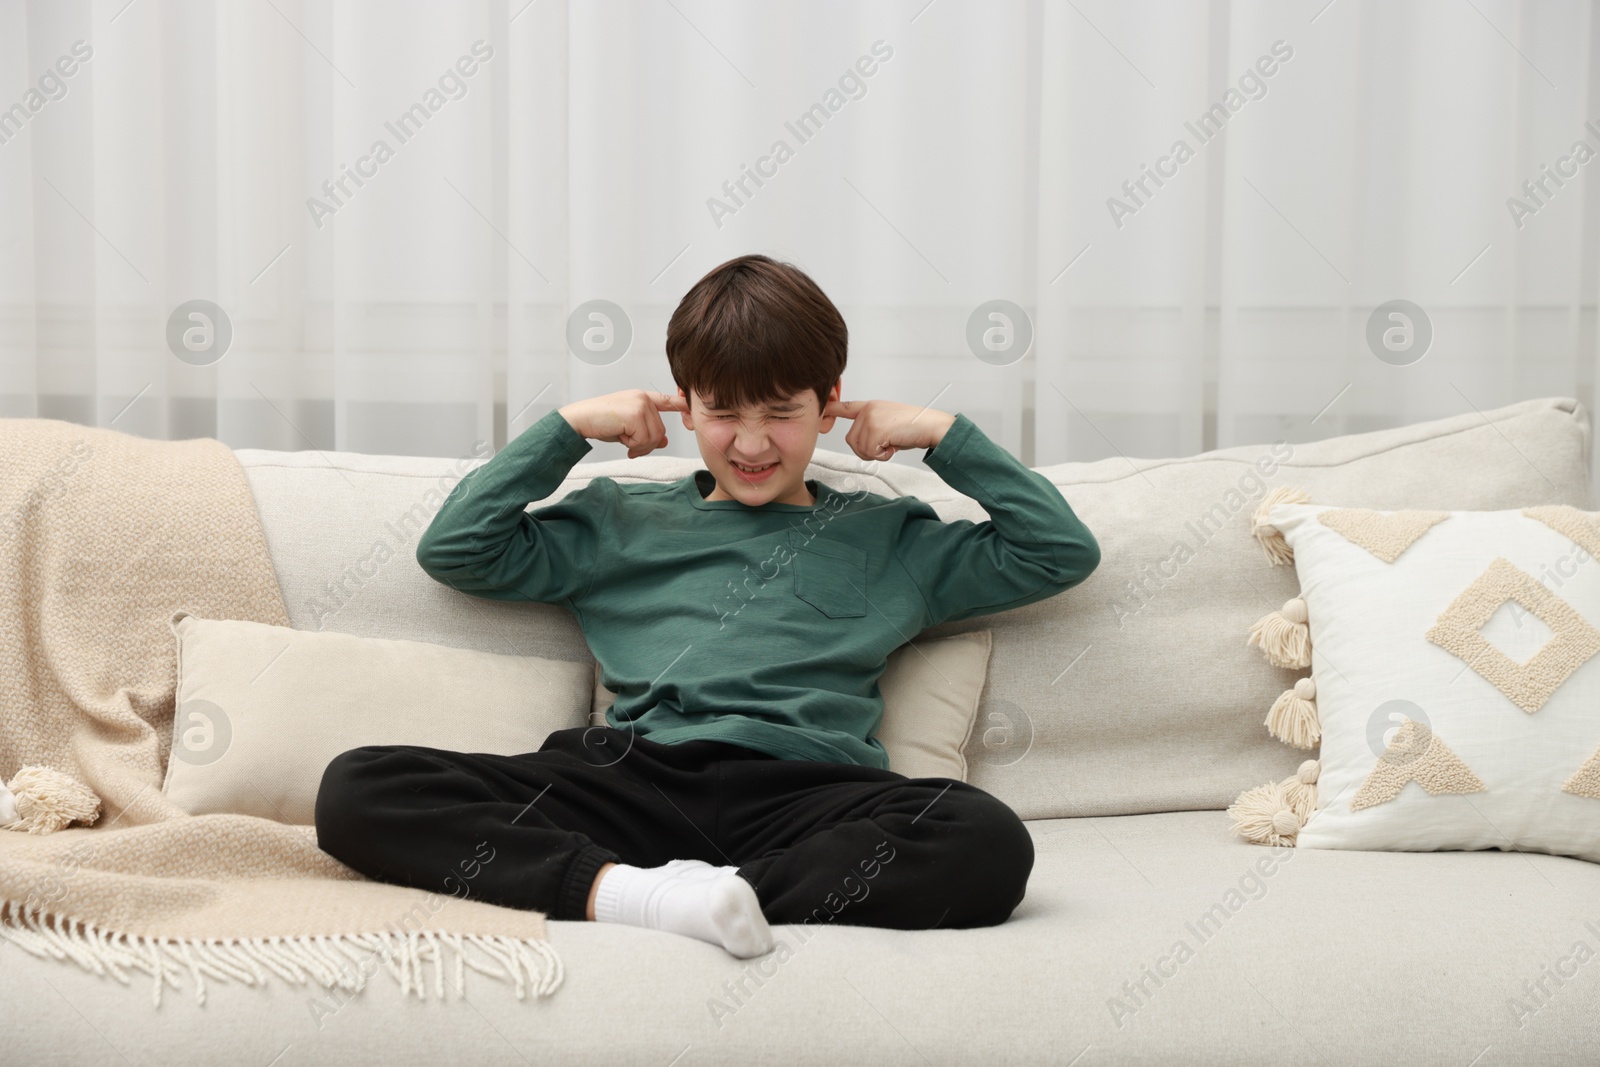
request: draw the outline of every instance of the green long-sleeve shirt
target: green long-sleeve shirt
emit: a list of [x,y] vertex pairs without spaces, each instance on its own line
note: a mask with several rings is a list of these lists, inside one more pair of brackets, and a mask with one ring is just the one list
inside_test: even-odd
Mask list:
[[983,505],[991,520],[942,522],[931,506],[914,496],[886,497],[859,488],[849,493],[808,478],[817,505],[706,500],[715,479],[703,468],[674,482],[626,484],[601,476],[553,504],[524,510],[553,492],[593,446],[554,410],[457,483],[417,545],[417,561],[428,574],[462,592],[497,600],[559,603],[574,613],[602,670],[601,683],[617,694],[607,723],[662,743],[701,739],[726,741],[782,757],[888,767],[887,752],[874,735],[884,708],[878,684],[890,653],[930,626],[1028,605],[1067,590],[1089,576],[1101,558],[1097,542],[1054,485],[994,443],[963,414],[923,459],[947,484]]

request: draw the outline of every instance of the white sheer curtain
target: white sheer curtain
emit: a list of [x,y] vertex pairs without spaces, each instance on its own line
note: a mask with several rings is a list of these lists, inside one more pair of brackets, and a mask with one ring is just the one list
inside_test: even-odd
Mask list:
[[[1593,0],[1256,0],[983,0],[739,3],[728,0],[492,0],[413,3],[297,0],[0,0],[0,235],[0,415],[62,418],[155,437],[215,436],[233,446],[466,456],[480,438],[495,447],[568,399],[635,386],[673,388],[663,349],[665,322],[686,288],[714,264],[759,250],[805,268],[844,311],[852,341],[844,392],[964,411],[1026,462],[1183,454],[1238,443],[1314,439],[1558,394],[1593,402],[1600,217],[1600,153],[1600,23]],[[1421,306],[1433,338],[1421,360],[1380,360],[1366,334],[1374,308],[1400,298]],[[220,306],[233,335],[221,358],[180,359],[168,322],[193,299]],[[997,299],[1022,307],[1033,334],[1028,354],[976,352],[968,337],[975,309]],[[621,358],[568,346],[568,317],[594,299],[617,304],[633,333]],[[845,450],[842,424],[821,444]],[[670,451],[698,454],[680,431]]]

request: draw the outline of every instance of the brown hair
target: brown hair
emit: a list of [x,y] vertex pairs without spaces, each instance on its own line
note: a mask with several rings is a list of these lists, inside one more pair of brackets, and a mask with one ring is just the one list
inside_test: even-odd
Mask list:
[[784,399],[809,388],[817,394],[820,413],[826,407],[827,393],[843,374],[847,359],[847,326],[838,310],[811,278],[794,266],[758,253],[734,258],[712,269],[689,289],[673,313],[667,327],[666,353],[674,379],[689,397],[698,391],[714,408],[734,408]]

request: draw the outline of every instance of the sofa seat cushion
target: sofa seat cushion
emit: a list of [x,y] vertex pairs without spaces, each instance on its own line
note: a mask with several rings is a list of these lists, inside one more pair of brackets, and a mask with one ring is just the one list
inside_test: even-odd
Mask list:
[[[274,983],[264,990],[212,982],[206,1008],[176,996],[152,1012],[147,983],[127,988],[64,964],[15,952],[0,973],[0,995],[27,1024],[7,1038],[15,1062],[112,1063],[107,1043],[151,1061],[267,1064],[289,1043],[300,1061],[432,1065],[465,1048],[483,1063],[602,1063],[620,1065],[795,1063],[1064,1063],[1229,1063],[1473,1063],[1507,1063],[1600,1061],[1600,1029],[1593,1026],[1592,991],[1600,976],[1600,866],[1558,856],[1488,852],[1411,853],[1289,850],[1269,877],[1249,877],[1272,851],[1231,838],[1224,813],[1212,811],[1028,822],[1037,856],[1026,899],[1000,927],[912,932],[841,926],[818,930],[802,943],[798,926],[773,928],[792,948],[757,961],[735,959],[717,947],[662,932],[595,923],[551,922],[551,939],[565,962],[564,984],[547,1002],[519,1002],[498,982],[469,983],[471,1004],[403,1001],[392,983],[376,982],[318,1022],[307,1003],[319,991]],[[1592,950],[1586,963],[1572,958],[1580,941]],[[1192,951],[1178,963],[1180,940]]]

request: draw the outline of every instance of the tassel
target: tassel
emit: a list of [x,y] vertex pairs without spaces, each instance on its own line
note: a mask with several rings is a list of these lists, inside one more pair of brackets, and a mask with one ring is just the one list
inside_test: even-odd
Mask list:
[[1307,749],[1314,747],[1320,739],[1320,725],[1315,703],[1316,687],[1311,677],[1305,677],[1296,681],[1294,688],[1284,691],[1274,702],[1264,723],[1270,734],[1293,747]]
[[92,824],[100,812],[100,798],[85,785],[69,775],[44,766],[24,765],[19,769],[5,788],[7,807],[14,807],[15,816],[2,825],[4,829],[39,834],[52,833],[75,821]]
[[1241,793],[1227,813],[1232,821],[1232,832],[1252,843],[1276,846],[1293,844],[1303,821],[1291,805],[1281,782],[1270,782]]
[[1279,486],[1269,491],[1253,513],[1251,525],[1252,533],[1261,545],[1272,565],[1288,564],[1293,561],[1293,550],[1286,542],[1281,533],[1268,521],[1267,512],[1272,506],[1282,503],[1308,503],[1311,499],[1305,490],[1297,487]]
[[1307,608],[1303,599],[1297,597],[1286,601],[1282,609],[1267,614],[1253,623],[1246,645],[1260,647],[1269,661],[1276,666],[1288,668],[1303,668],[1311,666]]
[[[181,975],[187,971],[193,981],[196,1004],[206,1005],[206,978],[266,986],[269,970],[287,983],[302,985],[312,979],[328,990],[362,991],[381,964],[401,986],[401,993],[427,1000],[427,984],[423,979],[423,962],[433,964],[434,994],[443,999],[444,948],[455,950],[455,993],[465,997],[465,967],[510,984],[517,999],[548,996],[563,983],[563,966],[557,953],[544,941],[525,941],[503,936],[422,932],[255,938],[230,941],[155,938],[107,931],[15,901],[0,900],[0,935],[38,958],[71,959],[85,970],[129,984],[129,970],[140,970],[153,978],[152,1004],[159,1009],[165,987],[181,988]],[[464,944],[470,942],[490,959],[486,963],[469,957]]]
[[1281,782],[1287,804],[1304,825],[1316,807],[1316,783],[1319,777],[1320,765],[1317,760],[1305,760],[1295,774]]

